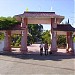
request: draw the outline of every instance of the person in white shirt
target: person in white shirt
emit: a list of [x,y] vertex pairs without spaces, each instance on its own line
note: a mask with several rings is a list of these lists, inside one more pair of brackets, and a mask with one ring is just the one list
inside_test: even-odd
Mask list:
[[40,45],[40,55],[43,55],[43,48],[44,46],[42,42]]
[[44,47],[45,51],[45,55],[48,55],[48,47],[49,49],[48,44],[46,40]]

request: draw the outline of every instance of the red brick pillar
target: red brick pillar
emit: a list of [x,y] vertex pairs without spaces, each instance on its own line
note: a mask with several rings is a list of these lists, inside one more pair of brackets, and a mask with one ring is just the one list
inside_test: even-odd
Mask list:
[[57,27],[56,19],[55,18],[51,18],[51,52],[56,52],[57,50],[57,35],[56,31],[55,31],[52,29]]
[[27,51],[27,18],[22,18],[22,27],[24,27],[24,30],[22,30],[22,34],[21,41],[21,50],[20,48],[21,52],[22,53],[26,53]]
[[73,32],[67,32],[67,47],[66,51],[72,53],[70,52],[74,52],[73,42],[72,33]]
[[9,52],[11,52],[11,31],[5,31],[4,42],[4,46],[3,50]]

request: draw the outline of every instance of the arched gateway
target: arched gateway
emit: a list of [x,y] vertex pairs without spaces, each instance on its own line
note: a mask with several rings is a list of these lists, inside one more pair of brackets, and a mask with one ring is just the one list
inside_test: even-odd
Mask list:
[[[16,31],[19,30],[20,30],[22,36],[21,39],[21,49],[20,49],[22,53],[26,53],[28,49],[27,48],[27,32],[28,24],[51,24],[51,51],[53,52],[57,52],[57,45],[56,40],[58,29],[57,29],[60,24],[64,18],[64,16],[57,15],[55,12],[31,12],[27,11],[29,12],[25,12],[22,14],[16,15],[13,17],[17,18],[15,19],[22,22],[20,26],[19,27],[17,25],[17,27],[16,29],[15,27],[13,29],[9,30],[5,30],[5,38],[4,43],[5,41],[4,46],[4,50],[7,51],[11,51],[10,41],[11,33],[16,32],[14,31],[18,32]],[[73,50],[72,34],[72,32],[68,32],[70,31],[66,32],[67,38],[67,40],[70,40],[70,42],[67,42],[68,46],[67,49],[71,48]],[[18,28],[19,28],[19,29],[17,29]]]

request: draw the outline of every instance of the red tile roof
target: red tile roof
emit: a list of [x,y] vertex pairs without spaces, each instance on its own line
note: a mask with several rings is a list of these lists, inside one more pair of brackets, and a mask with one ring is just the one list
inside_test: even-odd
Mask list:
[[17,19],[15,20],[21,21],[21,19],[22,17],[27,18],[32,18],[30,19],[35,18],[33,19],[38,18],[57,18],[60,23],[61,23],[61,22],[64,18],[64,16],[58,15],[54,12],[35,12],[27,11],[29,12],[25,12],[22,14],[17,15],[13,16]]
[[56,12],[33,12],[30,11],[26,12],[22,13],[24,14],[14,15],[20,17],[22,16],[27,17],[48,17],[55,16],[64,18],[64,16],[61,16],[54,13]]
[[22,27],[20,26],[22,25],[14,25],[8,28],[0,28],[0,30],[24,30],[26,28]]
[[52,28],[56,31],[75,31],[75,27],[74,29],[70,24],[59,24],[58,23],[57,28]]
[[55,16],[59,16],[61,15],[56,15],[55,12],[25,12],[21,15],[24,15],[26,17],[48,17]]

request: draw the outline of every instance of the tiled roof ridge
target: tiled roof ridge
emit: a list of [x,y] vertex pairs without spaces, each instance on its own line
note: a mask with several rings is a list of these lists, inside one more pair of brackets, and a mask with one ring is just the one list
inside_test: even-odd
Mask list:
[[40,11],[42,12],[38,11],[24,11],[24,13],[48,13],[55,14],[55,12],[44,12]]

